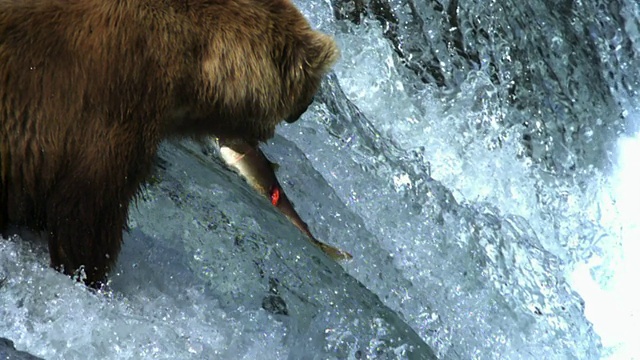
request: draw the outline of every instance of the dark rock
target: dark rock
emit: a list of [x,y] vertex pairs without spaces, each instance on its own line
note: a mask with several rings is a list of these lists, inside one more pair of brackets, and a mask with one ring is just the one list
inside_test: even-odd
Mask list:
[[37,357],[30,354],[26,352],[16,350],[12,341],[5,338],[0,338],[0,360],[42,360],[42,358]]

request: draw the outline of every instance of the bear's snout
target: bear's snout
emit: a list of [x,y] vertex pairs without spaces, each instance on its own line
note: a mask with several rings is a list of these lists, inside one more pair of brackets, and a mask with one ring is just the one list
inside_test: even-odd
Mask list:
[[314,99],[313,96],[310,101],[298,111],[294,113],[285,119],[286,122],[291,124],[295,122],[307,111],[309,106],[313,103]]
[[307,110],[308,106],[305,106],[302,110],[292,115],[285,119],[286,122],[291,124],[292,123],[296,122],[302,115]]

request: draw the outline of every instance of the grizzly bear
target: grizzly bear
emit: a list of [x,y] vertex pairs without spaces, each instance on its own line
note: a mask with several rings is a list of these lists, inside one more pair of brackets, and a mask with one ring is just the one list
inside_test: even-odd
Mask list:
[[337,59],[338,50],[330,36],[312,30],[308,22],[289,0],[8,0],[0,2],[0,231],[5,232],[8,225],[26,227],[41,233],[48,243],[51,265],[69,275],[84,273],[85,284],[99,287],[117,258],[128,216],[129,205],[150,174],[159,143],[168,138],[216,136],[256,144],[271,137],[277,124],[283,120],[295,121],[310,104],[322,78]]

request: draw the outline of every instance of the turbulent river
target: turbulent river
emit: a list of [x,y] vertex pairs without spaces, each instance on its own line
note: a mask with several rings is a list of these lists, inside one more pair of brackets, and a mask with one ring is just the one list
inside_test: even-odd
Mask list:
[[638,341],[640,301],[633,284],[640,269],[640,198],[636,156],[640,151],[638,97],[640,7],[635,1],[395,0],[311,0],[297,3],[315,26],[335,37],[341,48],[341,60],[327,78],[309,111],[295,124],[283,125],[263,150],[276,164],[283,187],[317,238],[353,253],[353,261],[336,264],[310,245],[299,231],[208,150],[190,142],[164,145],[160,153],[157,178],[144,192],[130,218],[131,227],[107,292],[94,293],[49,268],[46,248],[38,242],[14,236],[0,243],[0,337],[12,340],[16,348],[46,359],[361,359],[365,358],[462,359],[626,359],[640,356]]

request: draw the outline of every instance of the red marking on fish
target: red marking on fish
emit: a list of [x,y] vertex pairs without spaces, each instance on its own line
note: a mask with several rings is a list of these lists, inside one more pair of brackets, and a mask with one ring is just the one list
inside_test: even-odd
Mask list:
[[272,205],[277,206],[278,206],[281,194],[281,191],[278,185],[273,185],[270,191],[270,198]]

